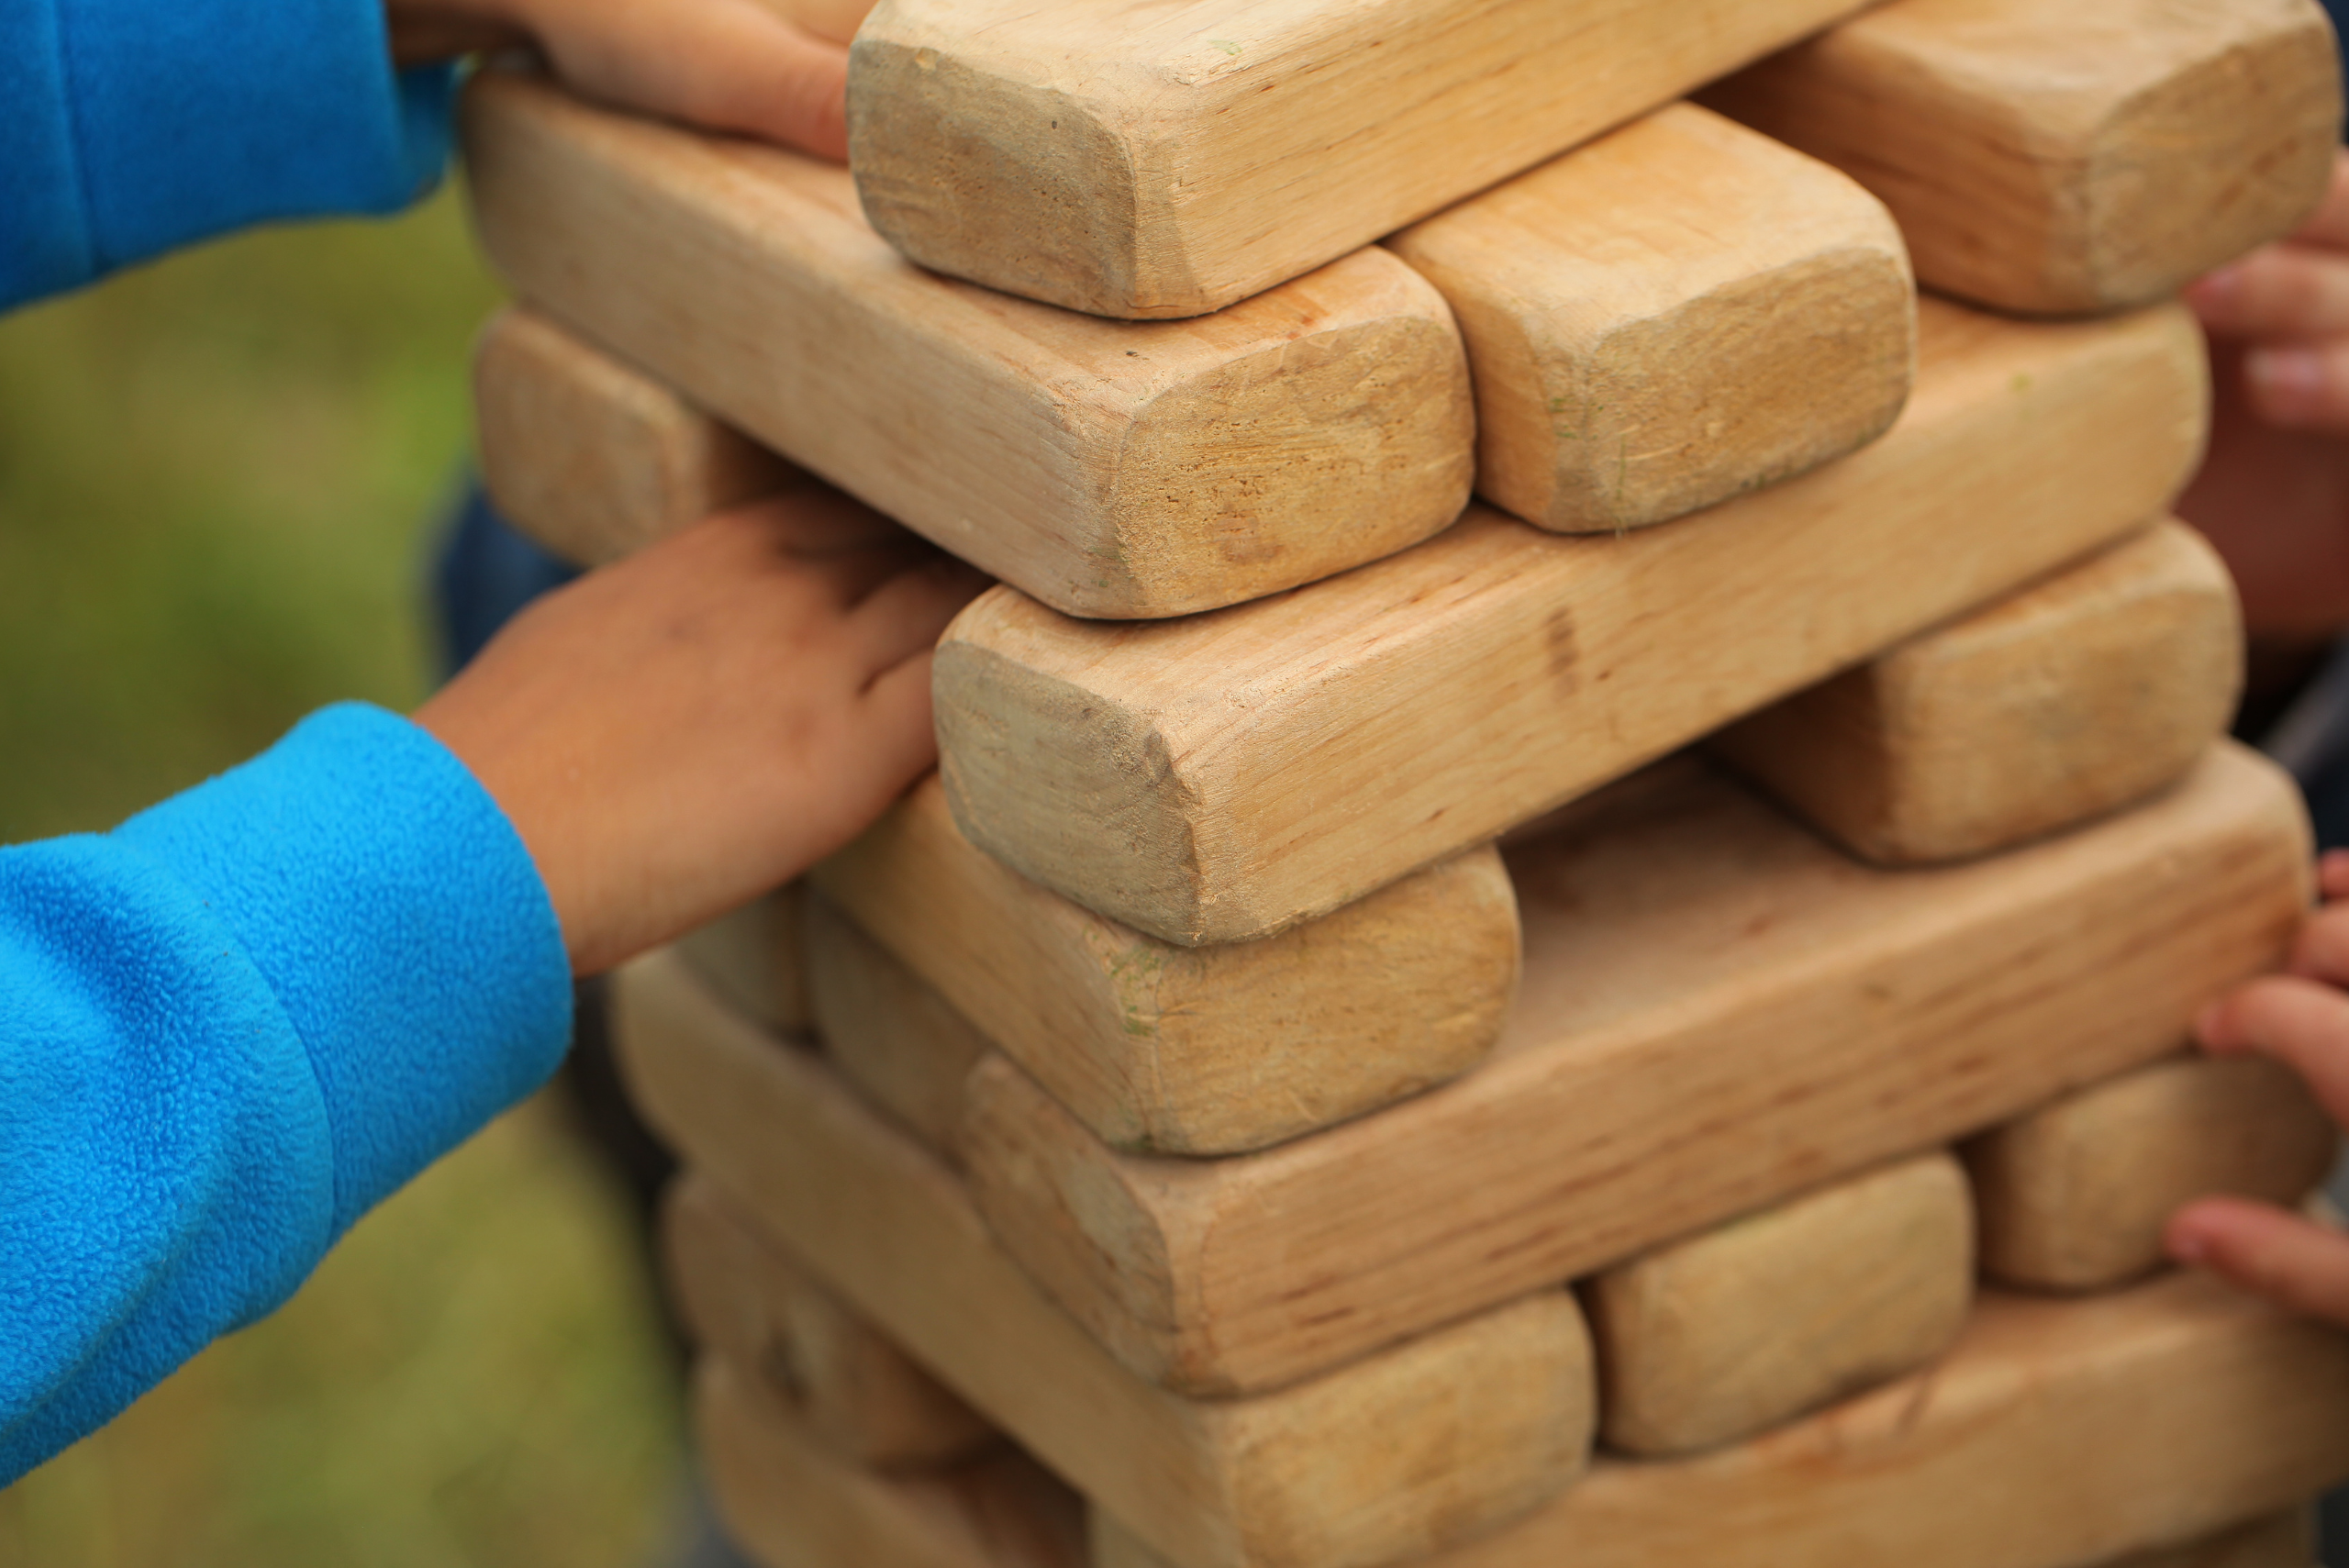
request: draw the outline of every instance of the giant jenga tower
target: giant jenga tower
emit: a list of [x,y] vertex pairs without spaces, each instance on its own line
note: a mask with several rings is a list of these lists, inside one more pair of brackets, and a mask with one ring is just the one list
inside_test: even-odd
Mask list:
[[941,770],[812,877],[621,975],[618,1020],[635,1093],[690,1167],[666,1219],[674,1287],[703,1343],[696,1395],[702,1456],[735,1533],[773,1568],[2303,1568],[2296,1505],[2349,1471],[2349,1340],[2159,1264],[2162,1218],[2198,1192],[2303,1197],[2331,1162],[2333,1132],[2292,1079],[2186,1051],[2194,1008],[2277,959],[2309,898],[2307,828],[2289,780],[2221,737],[2240,679],[2240,615],[2223,569],[2165,509],[2198,462],[2208,419],[2204,349],[2172,294],[2197,273],[2292,228],[2324,190],[2342,112],[2332,33],[2302,0],[882,0],[853,44],[853,172],[589,107],[529,73],[484,72],[465,111],[481,235],[521,300],[483,339],[483,460],[495,495],[544,542],[591,563],[812,472],[998,577],[943,638],[934,676]]

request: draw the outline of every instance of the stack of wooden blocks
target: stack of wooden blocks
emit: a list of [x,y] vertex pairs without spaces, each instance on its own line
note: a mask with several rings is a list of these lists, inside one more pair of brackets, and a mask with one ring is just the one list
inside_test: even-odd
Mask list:
[[619,976],[617,1021],[635,1093],[689,1166],[666,1218],[674,1288],[701,1341],[696,1429],[724,1516],[773,1568],[1854,1568],[2305,1565],[2296,1506],[2349,1471],[2349,1340],[2159,1264],[2162,1218],[2202,1191],[2304,1198],[2332,1159],[2332,1128],[2286,1074],[2187,1051],[2196,1006],[2277,960],[2309,899],[2307,827],[2289,780],[2222,738],[2242,668],[2237,604],[2210,549],[2165,515],[2206,435],[2206,358],[2176,289],[2303,218],[2324,189],[2341,120],[2333,37],[2309,0],[883,0],[854,39],[850,171],[606,112],[512,71],[473,82],[466,128],[481,236],[523,302],[488,329],[478,366],[484,473],[517,521],[575,560],[603,562],[728,504],[820,475],[1001,579],[947,631],[935,663],[941,770],[811,878]]

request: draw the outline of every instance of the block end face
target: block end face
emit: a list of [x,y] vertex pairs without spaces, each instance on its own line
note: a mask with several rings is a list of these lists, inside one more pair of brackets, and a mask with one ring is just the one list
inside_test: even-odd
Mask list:
[[1112,506],[1123,569],[1152,617],[1197,613],[1281,592],[1405,550],[1449,528],[1467,504],[1474,472],[1475,417],[1465,354],[1440,295],[1385,251],[1371,249],[1236,306],[1226,315],[1235,325],[1261,320],[1263,345],[1162,392],[1139,411],[1119,451]]
[[1147,213],[1141,169],[1151,131],[1122,72],[1080,93],[1039,78],[1033,72],[962,52],[957,36],[901,22],[865,28],[852,48],[847,102],[851,160],[863,208],[871,226],[914,262],[1008,293],[1097,316],[1131,319],[1171,318],[1207,313],[1239,296],[1207,294],[1195,280],[1169,215]]

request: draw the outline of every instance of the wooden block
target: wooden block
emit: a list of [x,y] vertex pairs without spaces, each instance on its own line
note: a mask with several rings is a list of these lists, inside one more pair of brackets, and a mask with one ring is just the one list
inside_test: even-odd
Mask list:
[[[1935,1366],[1760,1440],[1690,1460],[1604,1462],[1576,1486],[1520,1525],[1426,1559],[1426,1568],[1657,1568],[1661,1564],[1703,1564],[1705,1568],[2066,1568],[2190,1540],[2243,1518],[2284,1507],[2349,1473],[2349,1338],[2276,1311],[2200,1275],[2176,1275],[2111,1296],[2061,1302],[1987,1295],[1953,1352]],[[1097,1508],[1094,1568],[1155,1568],[1150,1554]]]
[[920,264],[1021,295],[1117,317],[1194,317],[1254,295],[1524,169],[1851,12],[1851,0],[1750,0],[1735,5],[1599,0],[1355,4],[1331,0],[1213,0],[1171,11],[1139,2],[1038,5],[1013,0],[883,0],[852,46],[849,99],[852,159],[864,206],[882,233]]
[[2321,1184],[2337,1153],[2340,1134],[2298,1077],[2270,1061],[2176,1057],[2074,1092],[1973,1140],[1964,1152],[1976,1187],[1984,1268],[1991,1276],[2014,1285],[2066,1291],[2106,1289],[2163,1264],[2162,1229],[2173,1211],[2194,1198],[2224,1192],[2293,1206]]
[[820,895],[807,898],[808,969],[814,1013],[826,1053],[841,1076],[932,1151],[952,1162],[952,1140],[963,1112],[964,1079],[991,1045],[985,1037],[934,990]]
[[540,546],[573,563],[590,567],[616,560],[720,510],[806,480],[791,465],[685,401],[677,394],[526,307],[503,309],[485,326],[475,346],[473,382],[482,482],[503,516]]
[[1853,851],[1883,864],[1919,864],[1998,851],[2144,798],[2185,772],[2229,723],[2242,684],[2243,629],[2237,596],[2224,564],[2194,529],[2168,521],[1980,611],[1920,635],[1881,657],[1770,706],[1717,736],[1713,747],[1784,803]]
[[1529,522],[1564,532],[1612,531],[1653,524],[1800,473],[1876,438],[1889,426],[1910,390],[1915,357],[1914,289],[1899,233],[1881,204],[1842,173],[1690,104],[1674,105],[1391,237],[1386,244],[1443,292],[1463,328],[1477,404],[1477,494]]
[[1947,1153],[1935,1152],[1854,1177],[1666,1246],[1598,1274],[1582,1291],[1600,1358],[1602,1437],[1614,1449],[1651,1457],[1694,1452],[1750,1437],[1826,1403],[1914,1371],[1945,1351],[1964,1326],[1974,1287],[1973,1218],[1964,1173]]
[[1210,1162],[1115,1154],[999,1058],[973,1073],[962,1147],[976,1195],[1008,1250],[1130,1367],[1169,1385],[1203,1395],[1275,1386],[1544,1284],[1577,1276],[1849,1173],[1991,1126],[2057,1094],[2169,1053],[2210,995],[2280,959],[2307,904],[2309,830],[2295,786],[2270,763],[2226,746],[2170,793],[2135,812],[1987,862],[1897,873],[1862,866],[1719,777],[1634,796],[1625,813],[1508,852],[1526,926],[1526,978],[1499,1049],[1478,1071],[1375,1115],[1260,1153]]
[[1007,1449],[948,1472],[906,1476],[863,1472],[826,1452],[754,1379],[718,1358],[707,1358],[696,1368],[693,1398],[696,1442],[717,1506],[732,1539],[767,1568],[1087,1568],[1081,1500],[1024,1454]]
[[805,1435],[847,1463],[868,1469],[939,1469],[999,1443],[995,1429],[778,1248],[745,1232],[713,1186],[689,1173],[674,1185],[664,1201],[662,1231],[668,1281],[681,1315],[702,1347],[762,1383],[769,1395],[787,1406]]
[[2296,228],[2322,197],[2340,130],[2343,102],[2332,29],[2314,0],[1899,0],[1870,10],[1709,90],[1704,102],[1844,170],[1884,199],[1900,223],[1921,282],[2001,308],[2032,313],[2100,311],[2165,297],[2199,273]]
[[1665,528],[1619,538],[1557,539],[1478,509],[1429,546],[1274,600],[1163,625],[1104,627],[1069,620],[1008,589],[993,589],[963,612],[941,642],[933,682],[944,774],[958,822],[975,843],[1035,880],[1139,929],[1183,944],[1250,940],[1344,905],[1417,866],[1478,841],[2127,532],[2158,513],[2194,463],[2206,417],[2205,364],[2198,329],[2175,309],[2089,325],[2018,325],[1926,302],[1918,389],[1891,433],[1847,459]]
[[689,1160],[867,1317],[1052,1469],[1114,1508],[1181,1568],[1363,1568],[1427,1552],[1522,1514],[1566,1485],[1585,1467],[1595,1418],[1589,1340],[1570,1292],[1552,1287],[1323,1376],[1257,1398],[1198,1403],[1136,1380],[1052,1305],[999,1248],[952,1172],[861,1104],[816,1057],[779,1046],[726,1010],[663,955],[626,969],[614,983],[616,1040],[640,1106]]
[[2110,1561],[2106,1568],[2318,1568],[2309,1526],[2310,1509],[2305,1505],[2241,1525],[2184,1546],[2159,1549]]
[[1486,845],[1467,850],[1324,917],[1257,942],[1181,948],[1095,914],[1008,870],[971,844],[956,827],[936,778],[921,783],[859,840],[812,873],[818,886],[1105,1140],[1120,1148],[1204,1156],[1255,1150],[1397,1100],[1470,1069],[1492,1049],[1518,983],[1520,942],[1515,899],[1498,854]]
[[468,88],[463,117],[476,225],[491,258],[523,295],[785,455],[988,572],[1074,615],[1176,616],[1283,590],[1406,547],[1448,526],[1466,498],[1473,470],[1473,411],[1464,356],[1448,309],[1434,289],[1386,250],[1366,249],[1207,321],[1142,326],[1103,322],[959,284],[911,267],[865,225],[848,171],[807,157],[594,109],[528,77],[486,71]]
[[805,970],[803,890],[795,883],[755,900],[680,938],[674,946],[681,958],[730,1006],[747,1014],[763,1027],[795,1037],[808,1034],[814,1024]]

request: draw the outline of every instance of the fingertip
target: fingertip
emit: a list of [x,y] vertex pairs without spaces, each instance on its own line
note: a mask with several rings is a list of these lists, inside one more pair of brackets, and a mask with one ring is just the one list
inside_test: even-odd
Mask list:
[[2228,997],[2221,997],[2205,1004],[2196,1014],[2191,1026],[2194,1038],[2205,1051],[2216,1054],[2228,1052],[2241,1049],[2231,1029],[2231,1010]]
[[2243,271],[2241,262],[2230,262],[2194,281],[2184,292],[2184,297],[2208,328],[2220,328],[2230,321],[2243,293]]
[[2317,874],[2320,895],[2328,899],[2349,897],[2349,850],[2331,849],[2322,852],[2318,859]]

